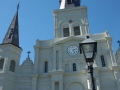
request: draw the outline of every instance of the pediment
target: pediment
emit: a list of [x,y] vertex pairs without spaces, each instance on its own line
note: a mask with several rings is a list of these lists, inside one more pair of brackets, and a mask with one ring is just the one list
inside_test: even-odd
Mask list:
[[57,45],[66,43],[72,41],[77,41],[82,42],[80,41],[84,40],[84,36],[72,36],[68,37],[58,38],[54,39],[54,41],[53,45]]

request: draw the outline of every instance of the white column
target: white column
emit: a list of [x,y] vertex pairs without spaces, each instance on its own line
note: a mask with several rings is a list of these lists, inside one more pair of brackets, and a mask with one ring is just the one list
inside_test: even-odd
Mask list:
[[107,41],[108,47],[110,52],[110,56],[112,64],[113,65],[117,65],[115,57],[113,53],[113,48],[112,50],[111,42],[109,41]]
[[79,61],[77,60],[76,59],[76,64],[77,68],[76,66],[77,71],[80,71]]
[[57,27],[57,13],[52,14],[54,15],[54,27]]
[[97,60],[100,58],[96,57],[93,64],[93,67],[97,67]]
[[85,25],[84,23],[85,30],[85,34],[88,34],[87,29],[86,23]]
[[32,76],[32,90],[37,90],[37,77],[39,76],[35,75],[37,76]]
[[59,83],[59,90],[63,90],[63,82],[61,80]]
[[57,13],[52,14],[54,15],[54,28],[55,32],[54,33],[55,37],[58,37],[59,33],[58,35],[57,28],[58,28],[57,23]]
[[58,68],[59,71],[63,70],[62,67],[62,50],[60,48],[59,53],[59,70]]
[[55,90],[55,81],[53,81],[51,82],[52,90]]
[[71,61],[69,61],[69,69],[70,73],[72,70],[70,69],[72,69],[71,65]]
[[80,24],[80,34],[83,35],[82,26]]
[[38,65],[39,53],[39,48],[37,47],[35,47],[35,58],[34,65],[34,69],[33,73],[36,74],[39,72],[37,71],[38,69]]
[[70,36],[73,36],[73,31],[72,30],[71,23],[69,23],[69,30]]
[[53,71],[56,71],[56,50],[53,50]]
[[116,82],[118,90],[120,90],[120,77],[119,70],[114,70],[114,75]]
[[99,77],[95,77],[96,83],[96,89],[98,90],[102,90],[100,88],[100,84]]
[[4,58],[4,62],[3,71],[6,72],[7,71],[8,63],[8,58]]
[[100,67],[101,66],[101,62],[99,56],[96,56],[95,60],[97,61],[95,62],[97,67]]

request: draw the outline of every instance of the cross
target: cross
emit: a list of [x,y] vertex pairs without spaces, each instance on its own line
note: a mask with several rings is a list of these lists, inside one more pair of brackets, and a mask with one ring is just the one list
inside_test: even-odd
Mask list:
[[17,11],[19,8],[20,2],[18,2],[17,7]]
[[28,57],[29,59],[29,54],[32,52],[28,51],[27,54],[28,52]]
[[118,40],[117,43],[119,43],[119,48],[120,46],[120,40]]

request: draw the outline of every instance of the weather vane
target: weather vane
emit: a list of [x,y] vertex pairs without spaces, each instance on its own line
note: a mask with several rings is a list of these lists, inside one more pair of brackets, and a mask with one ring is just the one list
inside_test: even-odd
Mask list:
[[28,52],[28,57],[29,59],[29,54],[32,52],[28,51],[27,54]]
[[120,48],[120,40],[117,41],[117,42],[119,45]]

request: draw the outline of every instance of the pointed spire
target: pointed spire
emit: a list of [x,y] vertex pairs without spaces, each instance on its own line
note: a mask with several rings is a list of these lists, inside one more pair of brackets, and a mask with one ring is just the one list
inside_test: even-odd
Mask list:
[[80,4],[81,0],[61,0],[63,1],[60,0],[61,4],[60,2],[60,9],[62,9],[74,7],[80,6]]
[[19,4],[18,2],[17,9],[16,14],[15,14],[11,23],[5,36],[3,40],[2,44],[12,44],[19,47],[19,31],[18,18],[18,14]]

